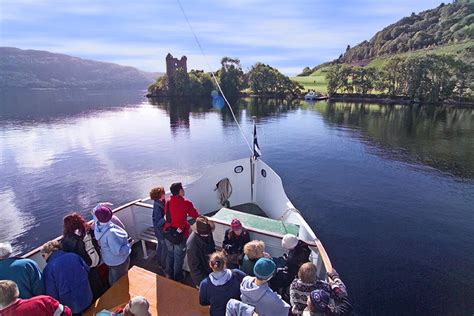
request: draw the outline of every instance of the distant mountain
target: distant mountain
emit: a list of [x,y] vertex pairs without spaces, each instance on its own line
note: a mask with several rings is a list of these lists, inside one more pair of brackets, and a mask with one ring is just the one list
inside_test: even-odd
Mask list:
[[[449,4],[441,3],[438,7],[405,17],[379,31],[369,41],[365,41],[351,48],[348,44],[346,51],[332,63],[341,63],[364,66],[368,64],[377,65],[374,61],[380,58],[384,59],[395,55],[417,53],[450,54],[468,61],[473,59],[474,51],[474,0],[456,0]],[[329,65],[324,64],[313,68],[306,67],[300,75],[305,76],[311,75],[323,66]]]
[[148,85],[156,80],[163,73],[157,73],[145,72],[129,66],[123,66],[116,64],[105,62],[101,62],[44,51],[32,50],[25,50],[9,47],[0,47],[0,88],[14,87],[29,88],[89,88],[98,89],[121,88],[141,88],[146,89]]

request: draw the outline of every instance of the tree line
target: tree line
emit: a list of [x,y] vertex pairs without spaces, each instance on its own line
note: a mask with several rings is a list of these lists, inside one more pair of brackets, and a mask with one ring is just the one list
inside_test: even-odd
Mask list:
[[418,14],[412,13],[411,16],[406,17],[376,33],[370,41],[364,41],[352,48],[348,46],[345,53],[339,57],[339,62],[349,63],[381,56],[411,51],[435,46],[439,46],[473,39],[474,33],[474,4],[469,1],[455,1],[454,3],[448,4],[441,3],[437,8],[424,11]]
[[[250,68],[247,72],[243,71],[239,58],[224,57],[221,61],[221,67],[215,74],[221,88],[225,94],[230,99],[234,99],[245,93],[261,96],[284,97],[295,97],[299,96],[304,87],[293,81],[274,68],[269,65],[261,63],[257,63]],[[156,96],[209,96],[213,90],[217,89],[210,73],[206,73],[201,70],[192,70],[187,74],[182,68],[178,68],[171,78],[165,75],[157,79],[158,80],[147,88],[150,94]]]
[[337,64],[332,66],[327,73],[328,87],[329,94],[340,93],[356,93],[364,95],[372,93],[378,93],[390,96],[404,96],[414,100],[419,100],[423,102],[437,102],[454,98],[473,98],[474,85],[472,81],[473,67],[470,63],[455,59],[451,56],[437,55],[423,55],[425,56],[393,57],[380,69],[368,67],[355,67],[344,64]]

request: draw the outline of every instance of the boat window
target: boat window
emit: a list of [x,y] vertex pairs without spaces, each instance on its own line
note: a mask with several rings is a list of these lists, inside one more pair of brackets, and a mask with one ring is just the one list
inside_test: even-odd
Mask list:
[[236,166],[234,169],[235,174],[236,173],[240,173],[243,172],[244,168],[243,166],[239,165],[240,166]]
[[265,169],[261,169],[261,175],[265,178],[267,174]]

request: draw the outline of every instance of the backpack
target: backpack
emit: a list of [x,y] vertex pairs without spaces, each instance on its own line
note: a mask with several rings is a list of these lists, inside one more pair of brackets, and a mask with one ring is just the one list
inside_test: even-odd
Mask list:
[[99,265],[101,257],[100,256],[100,252],[94,242],[96,240],[92,237],[90,232],[87,232],[83,239],[85,247],[85,249],[90,258],[92,262],[90,266],[92,268],[93,268]]

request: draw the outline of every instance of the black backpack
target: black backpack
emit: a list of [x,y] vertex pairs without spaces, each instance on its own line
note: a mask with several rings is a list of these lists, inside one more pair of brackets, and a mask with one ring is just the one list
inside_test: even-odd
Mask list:
[[[182,243],[184,239],[184,232],[179,233],[175,227],[169,226],[164,232],[164,237],[170,242],[174,245],[177,245]],[[170,224],[171,224],[171,217],[169,201],[166,204],[166,222]]]

